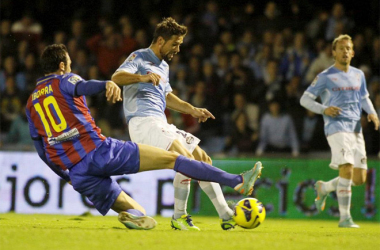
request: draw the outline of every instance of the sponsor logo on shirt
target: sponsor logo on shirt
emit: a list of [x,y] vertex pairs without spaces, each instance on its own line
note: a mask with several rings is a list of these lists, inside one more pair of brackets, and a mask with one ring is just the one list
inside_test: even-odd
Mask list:
[[332,91],[358,91],[360,90],[360,86],[354,86],[352,87],[338,87],[332,88]]
[[48,140],[49,145],[55,145],[61,143],[65,141],[72,140],[80,136],[79,131],[76,129],[78,128],[74,128],[69,131],[62,134],[56,137],[49,137]]

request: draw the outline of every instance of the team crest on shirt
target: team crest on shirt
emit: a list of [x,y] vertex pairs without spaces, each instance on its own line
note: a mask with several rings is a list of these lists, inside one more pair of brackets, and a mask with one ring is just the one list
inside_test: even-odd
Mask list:
[[126,61],[129,62],[133,61],[136,57],[138,55],[135,54],[133,54],[129,56]]
[[311,86],[313,86],[313,87],[317,84],[318,76],[316,76],[313,81],[312,80]]
[[186,137],[186,143],[188,144],[192,144],[194,141],[194,137],[190,136]]
[[75,75],[72,76],[67,80],[74,85],[78,82],[82,80],[79,76]]

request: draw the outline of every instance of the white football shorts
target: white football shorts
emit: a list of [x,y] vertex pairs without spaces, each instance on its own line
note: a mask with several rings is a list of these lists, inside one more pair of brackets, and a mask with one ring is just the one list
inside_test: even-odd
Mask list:
[[339,132],[341,133],[336,133],[327,137],[328,144],[330,145],[332,156],[331,162],[329,166],[333,169],[337,170],[339,165],[347,164],[348,163],[353,164],[354,168],[358,168],[367,169],[367,160],[365,146],[364,138],[362,133],[353,133]]
[[177,129],[177,127],[171,124],[169,124],[164,120],[160,118],[156,117],[134,117],[130,119],[128,126],[130,135],[132,141],[136,143],[140,143],[149,145],[163,149],[168,150],[171,146],[174,140],[180,141],[185,148],[191,153],[192,153],[201,140],[186,131]]

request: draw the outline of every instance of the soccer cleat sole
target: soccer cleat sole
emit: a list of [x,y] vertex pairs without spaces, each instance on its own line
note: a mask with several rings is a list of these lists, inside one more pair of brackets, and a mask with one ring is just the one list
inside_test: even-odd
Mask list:
[[120,212],[118,216],[118,220],[128,228],[130,229],[145,230],[149,230],[154,228],[157,224],[157,223],[152,217],[146,216],[135,216],[129,213],[125,212]]

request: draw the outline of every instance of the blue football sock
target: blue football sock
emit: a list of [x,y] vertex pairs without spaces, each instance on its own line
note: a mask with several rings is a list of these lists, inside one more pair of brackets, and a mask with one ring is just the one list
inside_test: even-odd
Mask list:
[[146,215],[142,212],[136,209],[129,209],[125,211],[133,215],[138,216],[144,216]]
[[216,182],[225,185],[229,186],[233,188],[239,184],[243,181],[240,175],[231,174],[210,165],[206,163],[197,161],[196,160],[192,160],[181,155],[177,159],[175,163],[174,170],[183,174],[191,178],[202,181]]

